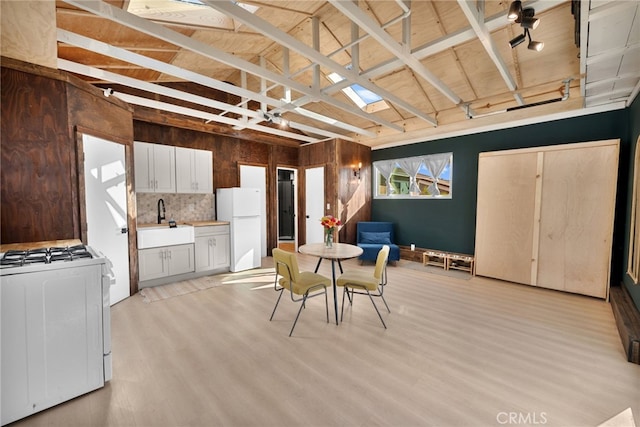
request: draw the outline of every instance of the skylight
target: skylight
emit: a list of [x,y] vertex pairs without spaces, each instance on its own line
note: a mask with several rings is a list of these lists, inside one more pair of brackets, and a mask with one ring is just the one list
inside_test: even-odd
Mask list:
[[[371,113],[377,111],[388,108],[388,106],[382,97],[367,89],[358,84],[353,84],[341,90],[347,96],[361,109]],[[327,76],[333,83],[337,83],[345,79],[343,77],[336,73],[332,72]]]

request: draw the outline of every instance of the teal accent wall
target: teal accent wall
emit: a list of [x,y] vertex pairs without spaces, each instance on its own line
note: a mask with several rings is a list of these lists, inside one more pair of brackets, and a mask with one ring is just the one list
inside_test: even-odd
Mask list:
[[637,96],[635,100],[627,110],[629,123],[629,134],[630,148],[628,158],[622,160],[627,163],[628,176],[627,177],[627,191],[626,200],[627,200],[624,231],[623,260],[621,273],[623,278],[623,283],[633,299],[636,306],[640,311],[640,285],[634,283],[626,273],[627,269],[630,224],[631,208],[633,186],[634,162],[636,150],[638,149],[637,142],[640,135],[640,97]]
[[[397,244],[408,246],[412,243],[419,247],[473,254],[475,246],[475,233],[478,155],[482,152],[592,141],[608,139],[620,139],[620,154],[618,187],[614,230],[611,283],[618,286],[622,279],[626,228],[627,189],[632,126],[637,137],[639,131],[637,99],[632,108],[524,126],[419,143],[372,151],[372,161],[446,152],[453,152],[453,199],[372,199],[372,221],[394,221]],[[640,299],[640,292],[635,292],[637,305]],[[635,119],[629,118],[635,112]]]

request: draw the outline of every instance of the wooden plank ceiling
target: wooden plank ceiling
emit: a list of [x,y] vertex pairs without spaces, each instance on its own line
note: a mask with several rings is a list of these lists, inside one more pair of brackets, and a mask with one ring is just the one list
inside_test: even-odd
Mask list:
[[[543,51],[528,50],[528,40],[512,49],[508,42],[524,32],[520,24],[506,20],[510,1],[342,0],[320,1],[247,1],[241,4],[229,1],[203,0],[201,5],[172,0],[121,0],[105,2],[69,0],[57,2],[58,66],[96,84],[140,109],[156,108],[213,126],[232,128],[234,133],[258,132],[302,144],[339,137],[374,147],[410,142],[438,135],[552,113],[565,113],[595,105],[628,102],[637,94],[640,77],[638,54],[638,0],[630,1],[622,8],[604,2],[591,23],[588,14],[599,9],[583,10],[590,3],[553,0],[522,2],[524,8],[532,7],[541,24],[530,33],[532,39],[545,42]],[[384,103],[358,108],[341,89],[357,84],[384,98]],[[588,57],[589,27],[597,33],[596,51]],[[336,84],[329,80],[332,72],[346,79]],[[598,57],[616,47],[618,56]],[[586,96],[598,96],[588,103]]]

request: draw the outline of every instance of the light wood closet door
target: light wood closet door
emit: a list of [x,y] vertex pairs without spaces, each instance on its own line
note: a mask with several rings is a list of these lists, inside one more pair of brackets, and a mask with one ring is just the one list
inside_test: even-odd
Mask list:
[[545,152],[542,180],[540,235],[537,282],[538,286],[604,298],[607,294],[610,269],[610,256],[612,245],[612,233],[617,177],[618,145],[604,145],[595,147]]
[[476,236],[476,274],[526,284],[603,298],[608,297],[619,148],[619,140],[593,142],[486,153],[481,153],[479,158]]
[[533,237],[534,211],[536,189],[537,153],[525,153],[521,154],[513,153],[488,156],[480,155],[479,160],[475,266],[476,274],[524,284],[531,284],[531,272]]

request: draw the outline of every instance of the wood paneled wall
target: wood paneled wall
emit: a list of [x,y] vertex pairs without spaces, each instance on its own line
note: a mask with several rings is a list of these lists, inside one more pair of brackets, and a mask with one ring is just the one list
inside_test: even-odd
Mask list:
[[[340,217],[345,223],[340,232],[339,241],[355,243],[355,222],[370,218],[370,148],[354,143],[336,140],[302,146],[289,140],[275,141],[273,136],[252,132],[244,133],[242,138],[216,133],[216,128],[191,119],[137,107],[133,108],[113,97],[105,98],[103,91],[67,73],[2,57],[1,94],[0,184],[1,188],[1,244],[77,238],[86,241],[82,162],[78,155],[83,133],[113,141],[125,145],[129,188],[130,272],[132,293],[137,291],[137,257],[135,245],[136,218],[132,141],[137,140],[213,151],[213,188],[239,186],[239,165],[260,165],[267,169],[267,245],[269,249],[277,246],[277,167],[297,168],[299,172],[298,192],[299,200],[298,224],[299,244],[304,244],[305,228],[305,167],[325,166],[325,198],[332,208],[325,212]],[[353,179],[351,165],[362,162],[361,181]],[[256,140],[246,139],[248,134],[256,136]]]
[[1,73],[1,134],[0,143],[1,161],[0,165],[1,209],[1,243],[12,243],[79,238],[79,229],[75,227],[77,220],[75,216],[77,205],[73,199],[74,187],[72,169],[75,164],[73,145],[68,133],[67,124],[68,120],[65,91],[65,82],[4,67],[4,58]]
[[139,121],[134,121],[134,128],[135,140],[154,143],[208,150],[213,154],[213,189],[240,186],[240,176],[239,171],[240,165],[262,166],[266,168],[267,178],[266,210],[267,214],[267,245],[269,253],[272,248],[277,246],[277,167],[281,166],[290,167],[298,167],[298,148],[251,141],[181,128]]
[[[338,140],[337,144],[338,172],[338,198],[340,219],[344,224],[339,233],[339,241],[347,243],[355,244],[357,240],[356,227],[358,221],[369,221],[371,217],[371,193],[372,189],[371,156],[371,148],[349,141]],[[359,176],[354,176],[354,171],[357,171],[360,163]]]
[[[306,201],[304,192],[305,184],[305,178],[304,169],[321,166],[325,166],[325,207],[328,203],[332,208],[324,210],[326,215],[330,214],[340,218],[343,224],[339,232],[339,242],[355,244],[356,240],[356,225],[358,221],[370,221],[371,195],[371,151],[370,147],[352,142],[341,140],[332,140],[326,142],[308,145],[300,147],[300,165],[301,169],[299,187],[299,207],[298,226],[300,238],[298,243],[303,244],[306,233],[305,208]],[[354,177],[352,166],[362,164],[360,172],[360,180]]]
[[[2,92],[0,96],[2,132],[0,142],[1,243],[13,243],[71,239],[79,239],[86,243],[86,228],[82,179],[82,161],[78,154],[81,150],[80,134],[85,133],[123,144],[126,148],[128,182],[133,180],[131,144],[133,137],[132,110],[122,101],[104,96],[101,90],[64,72],[3,57],[1,75]],[[135,255],[135,239],[130,239],[130,274],[134,287],[137,276],[137,259]],[[130,186],[128,219],[131,232],[135,237],[135,196]]]

